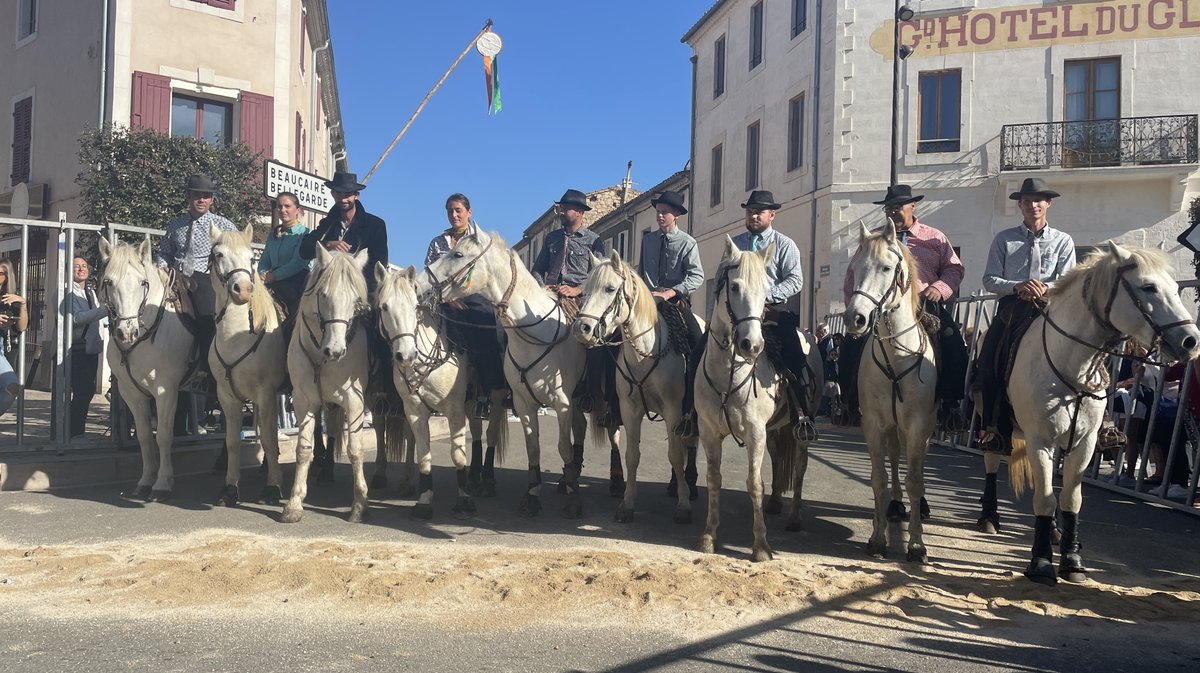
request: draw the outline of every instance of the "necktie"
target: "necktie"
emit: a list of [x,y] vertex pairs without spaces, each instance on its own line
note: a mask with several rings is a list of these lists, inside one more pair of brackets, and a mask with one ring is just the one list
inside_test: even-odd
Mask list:
[[562,283],[566,272],[569,254],[569,240],[564,232],[562,249],[560,253],[558,268],[558,283]]
[[900,243],[906,245],[909,237],[909,230],[903,230],[898,233]]
[[193,234],[196,222],[194,219],[187,229],[182,258],[181,263],[181,272],[186,276],[192,276],[195,270],[195,263],[193,257]]
[[1035,280],[1042,280],[1041,275],[1041,267],[1040,238],[1036,235],[1031,239],[1030,253],[1029,278]]
[[665,232],[660,235],[660,245],[658,265],[658,272],[656,280],[657,285],[661,287],[665,287],[665,276],[667,268],[667,235]]
[[756,252],[761,249],[762,239],[762,234],[753,234],[750,239],[751,247],[751,251]]

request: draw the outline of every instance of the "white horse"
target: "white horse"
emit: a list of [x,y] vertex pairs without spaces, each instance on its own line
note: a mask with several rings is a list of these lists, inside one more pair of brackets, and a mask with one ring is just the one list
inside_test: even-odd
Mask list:
[[1092,256],[1055,283],[1043,313],[1033,321],[1018,346],[1007,386],[1018,431],[1010,464],[1010,477],[1015,489],[1031,478],[1034,491],[1035,533],[1031,561],[1024,574],[1031,580],[1046,585],[1056,584],[1051,537],[1054,524],[1053,462],[1057,448],[1063,450],[1062,488],[1057,502],[1063,516],[1058,575],[1072,582],[1087,579],[1078,536],[1078,519],[1082,499],[1081,480],[1091,459],[1106,408],[1107,366],[1110,356],[1127,336],[1158,350],[1164,360],[1191,360],[1200,353],[1200,331],[1180,298],[1167,256],[1157,250],[1123,247],[1109,241],[1107,251]]
[[309,470],[313,457],[314,433],[321,408],[326,407],[331,450],[337,455],[348,444],[353,482],[353,501],[348,520],[360,523],[367,514],[368,489],[363,470],[363,439],[361,434],[365,413],[365,379],[368,368],[368,343],[360,316],[368,305],[367,289],[363,273],[369,257],[365,249],[352,256],[347,253],[327,251],[323,246],[316,246],[317,255],[303,295],[288,351],[288,370],[293,386],[293,401],[299,427],[296,456],[297,466],[291,495],[283,510],[281,521],[292,524],[301,520]]
[[[135,247],[120,243],[112,246],[105,238],[99,238],[99,251],[105,267],[101,280],[99,298],[109,310],[111,338],[107,350],[108,365],[116,376],[122,398],[133,414],[143,462],[142,474],[131,496],[152,501],[163,501],[169,498],[173,489],[174,475],[171,454],[178,390],[190,367],[189,359],[195,340],[168,300],[165,274],[153,263],[149,239]],[[158,416],[157,434],[151,427],[152,413]]]
[[[467,360],[457,355],[437,328],[436,317],[417,302],[415,290],[416,269],[411,266],[400,272],[393,272],[379,262],[375,270],[377,285],[376,303],[380,330],[393,356],[393,374],[396,387],[404,399],[404,408],[414,435],[420,478],[418,499],[413,511],[413,517],[424,519],[432,518],[433,489],[429,421],[433,413],[441,413],[447,420],[450,432],[451,457],[457,470],[457,499],[452,511],[455,518],[470,518],[476,510],[468,484],[468,461],[465,449],[467,422],[465,402],[472,371]],[[492,411],[500,424],[507,425],[502,404],[504,391],[499,391],[498,399],[493,399]]]
[[[801,491],[807,463],[808,442],[794,438],[790,422],[788,384],[768,357],[762,357],[765,345],[762,322],[770,283],[765,264],[774,256],[775,241],[759,252],[742,252],[727,235],[724,252],[716,274],[716,304],[710,316],[705,352],[698,369],[694,393],[700,434],[707,461],[708,510],[706,528],[699,541],[700,551],[713,554],[717,548],[716,533],[720,518],[722,442],[729,435],[746,448],[748,459],[747,489],[753,513],[752,561],[770,560],[773,553],[767,542],[763,506],[762,465],[770,444],[774,446],[773,490],[795,489],[787,530],[800,530]],[[821,387],[819,378],[809,393],[810,408],[814,409]],[[815,342],[805,334],[809,354],[816,354]]]
[[522,421],[528,457],[528,488],[519,505],[518,515],[534,517],[540,510],[541,470],[538,408],[543,406],[553,407],[558,417],[558,449],[564,464],[564,479],[561,485],[568,498],[562,514],[570,519],[583,516],[578,484],[583,462],[583,444],[586,427],[583,413],[572,408],[570,396],[585,370],[585,348],[578,340],[570,338],[571,323],[563,306],[539,284],[498,235],[476,230],[462,238],[452,251],[434,262],[417,281],[417,295],[422,302],[434,299],[442,302],[479,294],[491,302],[508,336],[504,365],[505,375],[512,388],[514,412]]
[[[688,453],[683,440],[672,432],[682,413],[685,369],[684,356],[671,348],[667,325],[660,320],[654,297],[637,273],[614,251],[608,259],[593,257],[592,270],[583,289],[584,302],[573,327],[574,335],[588,347],[602,346],[619,332],[621,345],[617,368],[620,379],[617,383],[620,405],[626,431],[626,490],[615,515],[617,522],[633,521],[637,489],[642,417],[657,414],[665,421],[668,439],[668,456],[678,484],[685,484],[685,460]],[[691,523],[692,515],[688,489],[679,488],[677,492],[675,523]]]
[[[873,234],[863,226],[860,233],[860,250],[851,264],[856,285],[845,311],[846,330],[855,335],[871,332],[865,342],[858,380],[862,425],[871,460],[874,503],[873,532],[867,546],[868,554],[886,556],[888,512],[899,508],[900,493],[896,477],[902,447],[907,457],[905,483],[912,509],[909,515],[907,561],[927,562],[928,554],[923,538],[922,511],[925,505],[924,467],[929,441],[936,423],[936,366],[932,341],[919,323],[919,294],[916,287],[917,266],[906,246],[899,242],[894,225],[889,221],[879,233]],[[891,461],[893,477],[890,495],[884,457]]]
[[282,498],[277,425],[278,395],[286,379],[287,347],[276,306],[264,283],[257,282],[252,251],[253,229],[251,224],[242,231],[226,232],[210,225],[212,248],[210,256],[210,276],[214,290],[216,314],[216,332],[208,357],[217,387],[217,394],[225,420],[226,474],[225,485],[218,497],[218,505],[234,506],[239,502],[241,404],[250,400],[254,405],[259,440],[264,450],[268,472],[267,483],[259,497],[260,502],[277,506]]

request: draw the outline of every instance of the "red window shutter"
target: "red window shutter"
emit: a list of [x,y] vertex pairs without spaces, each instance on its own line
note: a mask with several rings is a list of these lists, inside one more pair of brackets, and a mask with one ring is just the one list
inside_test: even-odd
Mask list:
[[169,132],[170,126],[171,93],[170,78],[146,72],[134,72],[131,111],[131,126],[148,128],[165,133]]
[[294,150],[295,160],[293,165],[295,168],[302,169],[302,131],[303,123],[301,114],[297,111],[295,119],[295,135]]
[[240,107],[240,142],[248,146],[251,152],[260,153],[264,159],[270,159],[274,157],[273,139],[273,97],[245,91],[239,95]]
[[11,184],[16,185],[20,183],[29,181],[31,169],[32,111],[33,98],[29,97],[18,101],[14,104],[13,115],[13,132]]

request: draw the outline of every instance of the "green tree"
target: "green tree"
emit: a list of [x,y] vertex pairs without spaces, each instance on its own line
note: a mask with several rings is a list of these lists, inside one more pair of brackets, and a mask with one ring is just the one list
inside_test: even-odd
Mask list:
[[[261,193],[261,170],[263,158],[242,144],[217,146],[192,137],[175,137],[153,130],[106,125],[86,130],[80,137],[79,159],[83,169],[76,179],[82,190],[82,209],[85,220],[97,224],[116,223],[163,229],[169,220],[186,210],[185,182],[189,175],[200,173],[210,175],[219,187],[212,210],[241,227],[270,213],[270,202]],[[255,232],[257,241],[264,241],[267,227],[259,226]],[[92,250],[94,242],[81,240],[80,250]]]

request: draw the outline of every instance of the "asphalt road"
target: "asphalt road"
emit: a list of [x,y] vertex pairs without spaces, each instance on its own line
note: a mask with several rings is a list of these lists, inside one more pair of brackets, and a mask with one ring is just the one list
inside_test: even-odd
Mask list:
[[[259,613],[228,619],[197,618],[185,612],[151,615],[46,617],[5,608],[3,594],[21,587],[0,585],[0,670],[14,672],[103,671],[362,670],[401,671],[693,671],[721,669],[757,671],[1079,671],[1200,670],[1200,649],[1195,644],[1195,620],[1121,620],[1117,614],[1088,619],[1047,616],[989,628],[939,609],[934,619],[884,619],[843,609],[858,597],[852,593],[771,620],[734,626],[716,636],[590,623],[585,614],[573,625],[548,624],[456,631],[415,623],[291,620],[285,612],[265,621]],[[584,518],[568,521],[557,514],[561,498],[553,493],[556,474],[547,473],[542,516],[529,520],[513,514],[525,480],[523,446],[513,447],[499,475],[500,498],[479,500],[479,515],[465,523],[450,517],[454,479],[444,447],[435,451],[435,486],[440,490],[432,523],[411,518],[411,499],[373,497],[369,521],[359,526],[345,523],[350,494],[348,465],[339,466],[337,485],[310,489],[306,518],[296,526],[277,523],[278,509],[251,504],[235,508],[213,508],[222,478],[210,476],[181,479],[171,503],[147,505],[122,499],[118,494],[127,483],[37,492],[0,492],[0,548],[50,547],[107,543],[136,545],[140,538],[227,529],[281,538],[329,538],[354,543],[501,545],[524,550],[651,545],[693,549],[703,526],[705,488],[691,525],[672,524],[673,502],[663,495],[667,469],[661,424],[646,429],[637,518],[629,525],[612,521],[616,503],[607,493],[607,452],[589,451],[583,485]],[[935,516],[926,529],[932,564],[924,568],[894,560],[883,585],[898,587],[915,577],[927,582],[943,569],[975,564],[993,574],[984,593],[1020,583],[1031,537],[1028,504],[1010,501],[1006,486],[1000,489],[1007,532],[986,540],[973,529],[982,477],[979,457],[934,446],[928,464],[929,499]],[[1124,586],[1169,582],[1200,610],[1198,518],[1087,487],[1082,527],[1086,558],[1098,582]],[[838,568],[862,562],[870,526],[868,466],[860,435],[822,426],[823,438],[813,447],[805,493],[805,531],[786,534],[781,516],[768,520],[770,540],[780,558]],[[745,453],[726,441],[721,554],[748,557],[750,506],[744,493]],[[252,469],[243,475],[243,493],[256,492],[262,478]],[[904,559],[896,530],[889,558]],[[1061,585],[1046,595],[1052,601],[1076,589]],[[560,463],[553,451],[542,451],[547,469]],[[544,437],[553,436],[553,417],[542,417]]]

